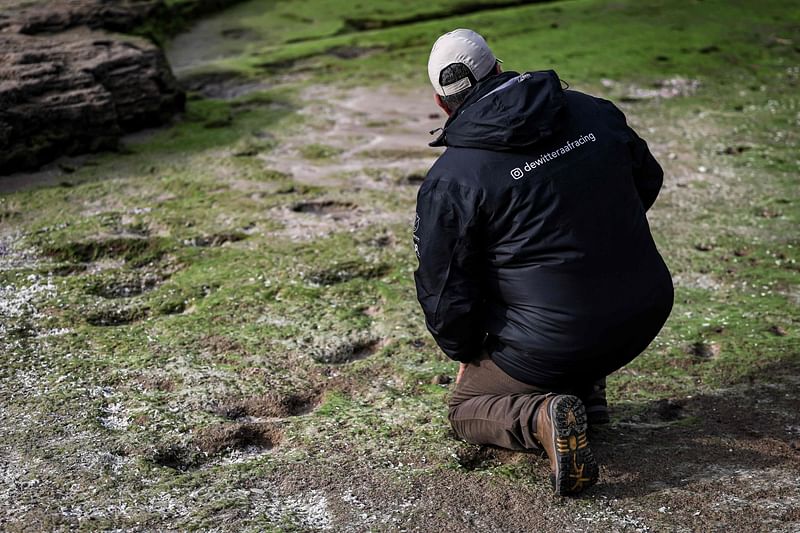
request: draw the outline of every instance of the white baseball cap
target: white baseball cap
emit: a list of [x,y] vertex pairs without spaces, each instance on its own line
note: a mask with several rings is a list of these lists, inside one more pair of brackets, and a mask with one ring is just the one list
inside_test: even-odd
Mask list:
[[[440,36],[435,43],[431,51],[428,63],[428,71],[430,80],[437,94],[444,96],[456,94],[472,86],[473,81],[479,81],[489,74],[500,60],[496,58],[481,35],[469,29],[457,29]],[[455,63],[463,63],[471,72],[475,80],[466,77],[442,87],[439,81],[442,70]]]

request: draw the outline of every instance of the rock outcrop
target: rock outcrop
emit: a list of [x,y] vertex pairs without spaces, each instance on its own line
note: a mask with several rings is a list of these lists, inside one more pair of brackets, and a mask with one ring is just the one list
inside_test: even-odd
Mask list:
[[16,0],[0,0],[4,13],[0,15],[0,31],[30,35],[59,32],[78,26],[84,26],[94,29],[104,29],[117,32],[128,32],[144,22],[164,8],[163,1],[148,0],[64,0],[35,2]]
[[180,28],[182,23],[200,16],[220,10],[241,0],[184,0],[167,4],[164,0],[0,0],[0,32],[24,33],[30,35],[59,32],[78,26],[124,33],[129,32],[149,21],[153,21],[172,30]]
[[185,96],[178,86],[160,49],[144,39],[118,36],[86,29],[74,29],[44,38],[19,34],[0,34],[0,174],[35,168],[60,155],[114,148],[124,132],[162,124],[184,106]]
[[178,85],[161,49],[146,39],[112,32],[129,32],[146,22],[171,17],[190,17],[231,4],[234,0],[195,0],[167,6],[163,0],[0,0],[0,175],[37,168],[59,156],[114,148],[123,133],[162,124],[184,107],[185,95]]

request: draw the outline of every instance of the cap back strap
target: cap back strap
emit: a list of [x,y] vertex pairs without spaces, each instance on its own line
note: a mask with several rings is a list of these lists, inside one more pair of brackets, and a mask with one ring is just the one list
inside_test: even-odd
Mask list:
[[441,87],[444,96],[450,96],[458,93],[472,86],[472,81],[467,77],[462,78],[462,79],[448,85]]

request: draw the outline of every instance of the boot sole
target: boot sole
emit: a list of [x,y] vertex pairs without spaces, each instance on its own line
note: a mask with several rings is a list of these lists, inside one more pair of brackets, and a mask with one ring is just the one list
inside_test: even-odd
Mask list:
[[597,482],[599,474],[599,467],[588,444],[587,433],[587,421],[585,409],[579,398],[567,395],[561,395],[554,398],[548,406],[549,414],[552,424],[552,435],[556,457],[556,468],[551,480],[556,494],[561,495],[576,494],[593,485]]

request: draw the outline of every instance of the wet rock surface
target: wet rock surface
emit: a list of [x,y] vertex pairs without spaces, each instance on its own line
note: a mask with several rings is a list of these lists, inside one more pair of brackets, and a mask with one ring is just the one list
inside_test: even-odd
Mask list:
[[34,2],[15,0],[4,0],[0,5],[5,13],[0,22],[0,31],[30,35],[59,32],[78,26],[85,26],[95,29],[105,29],[113,31],[129,31],[155,13],[156,9],[162,8],[164,3],[152,0],[113,0],[109,1],[93,0],[80,0],[45,2]]
[[4,51],[4,60],[0,65],[0,148],[0,173],[5,174],[19,170],[36,168],[59,155],[114,148],[123,132],[162,124],[183,107],[185,96],[178,87],[160,49],[143,39],[115,36],[102,32],[75,29],[45,37],[16,34],[0,34],[0,46]]
[[120,32],[129,32],[146,22],[166,16],[191,18],[212,12],[234,4],[238,0],[191,0],[169,5],[163,0],[0,0],[0,32],[20,33],[30,35],[60,32],[78,26]]
[[[170,12],[163,0],[88,0],[44,2],[23,2],[19,0],[0,1],[3,13],[0,17],[0,169],[0,175],[37,168],[61,155],[69,155],[115,148],[122,133],[159,125],[184,108],[185,94],[176,81],[161,49],[146,39],[113,33],[131,31],[154,18],[162,18]],[[199,0],[182,6],[177,18],[194,16],[231,3],[223,0]]]

